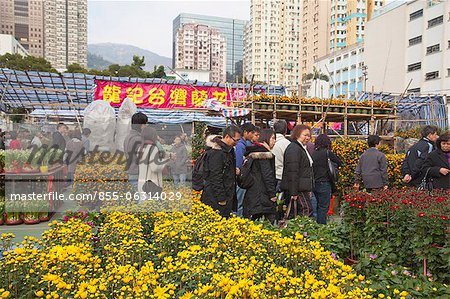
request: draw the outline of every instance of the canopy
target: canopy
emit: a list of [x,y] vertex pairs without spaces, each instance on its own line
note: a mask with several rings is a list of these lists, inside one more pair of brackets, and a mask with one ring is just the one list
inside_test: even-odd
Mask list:
[[[0,111],[7,111],[11,108],[25,108],[33,110],[30,116],[41,117],[53,117],[74,118],[78,116],[83,116],[83,110],[92,101],[95,88],[95,80],[117,81],[131,83],[161,83],[185,85],[190,84],[194,86],[212,86],[232,88],[238,88],[244,90],[250,90],[250,84],[226,84],[222,83],[174,80],[155,78],[106,77],[74,73],[55,73],[28,71],[19,71],[0,68]],[[149,117],[150,122],[175,124],[196,121],[201,121],[211,126],[226,127],[226,118],[219,116],[207,116],[207,112],[174,110],[139,109]],[[285,95],[285,89],[279,86],[255,85],[253,89],[262,91],[268,94]]]

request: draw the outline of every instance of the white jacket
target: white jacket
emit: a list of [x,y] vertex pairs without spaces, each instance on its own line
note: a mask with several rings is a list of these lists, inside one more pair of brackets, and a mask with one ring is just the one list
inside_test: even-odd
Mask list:
[[276,178],[277,180],[281,180],[283,171],[284,155],[286,149],[291,142],[284,136],[281,134],[276,133],[276,141],[272,151],[275,157],[275,164]]
[[139,192],[143,192],[142,188],[144,184],[147,180],[150,180],[160,187],[163,187],[163,170],[166,165],[170,160],[165,158],[162,159],[160,158],[158,149],[155,145],[145,144],[142,150],[143,151],[142,156],[139,160],[139,166],[138,189]]

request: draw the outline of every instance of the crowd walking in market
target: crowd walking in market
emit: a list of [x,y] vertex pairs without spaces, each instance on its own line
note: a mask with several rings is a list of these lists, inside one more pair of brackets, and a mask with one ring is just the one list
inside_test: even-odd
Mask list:
[[[131,117],[131,128],[124,140],[123,149],[127,159],[126,170],[129,182],[136,192],[153,192],[162,190],[164,177],[170,176],[175,188],[192,186],[194,190],[202,191],[201,201],[216,210],[224,217],[229,217],[233,212],[236,216],[257,220],[263,218],[273,223],[281,223],[298,215],[312,217],[320,224],[326,224],[332,197],[338,192],[339,169],[344,164],[333,150],[330,136],[323,133],[314,137],[311,127],[305,124],[296,124],[289,132],[286,120],[276,120],[269,126],[262,128],[248,121],[240,126],[232,125],[225,128],[221,135],[206,135],[204,151],[193,167],[187,147],[189,137],[184,131],[174,137],[171,147],[163,147],[161,138],[155,128],[148,124],[148,117],[140,111]],[[404,184],[417,189],[450,189],[450,132],[444,132],[438,135],[438,127],[427,125],[421,129],[422,138],[407,151],[401,168]],[[65,152],[64,163],[67,167],[67,177],[69,182],[73,181],[77,167],[83,156],[91,150],[91,130],[87,128],[70,130],[66,124],[60,122],[53,133],[38,131],[34,133],[19,131],[0,132],[0,145],[4,149],[17,150],[47,145]],[[368,148],[359,158],[354,174],[353,188],[369,192],[388,189],[390,185],[386,155],[380,149],[382,139],[376,135],[369,135],[366,140]],[[142,163],[142,156],[150,160]]]

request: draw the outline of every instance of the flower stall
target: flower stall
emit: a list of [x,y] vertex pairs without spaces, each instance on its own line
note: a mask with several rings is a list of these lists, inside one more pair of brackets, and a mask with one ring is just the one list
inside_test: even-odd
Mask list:
[[[40,201],[34,200],[22,200],[30,194],[50,194],[62,191],[66,182],[65,175],[65,166],[62,165],[62,151],[54,149],[46,150],[42,148],[35,152],[31,150],[8,150],[4,151],[4,186],[3,199],[0,203],[1,216],[2,222],[9,225],[22,224],[34,224],[44,221],[48,221],[52,212],[59,206],[60,201],[53,201],[52,196],[48,196],[47,198]],[[10,197],[14,194],[26,195],[19,199]]]

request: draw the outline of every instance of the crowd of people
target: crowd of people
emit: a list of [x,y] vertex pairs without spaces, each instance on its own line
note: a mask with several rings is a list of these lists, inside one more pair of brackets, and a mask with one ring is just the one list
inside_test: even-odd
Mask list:
[[[278,120],[273,123],[273,128],[260,128],[251,123],[245,123],[240,127],[233,125],[224,129],[222,135],[207,135],[201,166],[193,169],[201,174],[201,201],[216,210],[224,217],[229,217],[233,213],[240,217],[255,219],[265,218],[273,223],[300,215],[314,217],[319,224],[326,224],[331,197],[337,190],[337,170],[343,163],[332,149],[330,137],[325,134],[318,135],[313,142],[311,128],[304,124],[298,124],[291,131],[289,136],[286,120]],[[186,185],[189,176],[191,159],[186,146],[186,133],[175,136],[170,150],[165,149],[155,128],[148,125],[148,117],[142,113],[137,113],[132,116],[130,130],[124,141],[124,152],[127,158],[126,170],[129,181],[136,192],[158,192],[162,190],[165,170],[169,168],[175,188]],[[403,182],[411,187],[422,188],[426,185],[430,188],[439,188],[450,189],[450,132],[445,132],[439,136],[437,126],[425,126],[422,130],[422,138],[408,150],[402,166]],[[82,156],[90,150],[90,132],[89,128],[70,130],[67,125],[60,123],[51,135],[39,131],[33,135],[22,132],[5,132],[1,134],[0,145],[12,150],[28,148],[34,146],[40,147],[45,144],[61,150],[66,153],[64,160],[67,166],[68,181],[73,180],[76,167]],[[389,188],[389,180],[386,155],[378,149],[382,139],[374,134],[367,138],[368,148],[360,157],[355,172],[354,188],[370,192]],[[282,220],[277,211],[277,207],[281,200],[287,208]],[[200,175],[192,174],[193,179]]]
[[[325,134],[320,134],[311,143],[311,128],[303,124],[296,125],[287,138],[287,123],[283,120],[279,120],[274,123],[273,128],[261,130],[253,124],[246,123],[240,127],[230,126],[224,130],[222,136],[211,136],[207,137],[203,169],[204,184],[201,201],[216,210],[224,217],[229,217],[233,212],[238,216],[254,219],[264,218],[273,223],[277,220],[277,200],[282,200],[288,208],[282,220],[300,215],[314,217],[319,224],[326,224],[332,194],[337,191],[335,170],[343,164],[338,156],[332,151],[330,138]],[[425,181],[434,188],[450,189],[450,133],[446,132],[438,136],[436,126],[425,126],[422,131],[422,139],[410,148],[403,163],[402,170],[405,184],[419,188]],[[389,188],[389,180],[386,155],[378,149],[382,139],[376,135],[370,135],[367,139],[369,148],[361,155],[355,171],[354,188],[370,192]]]

